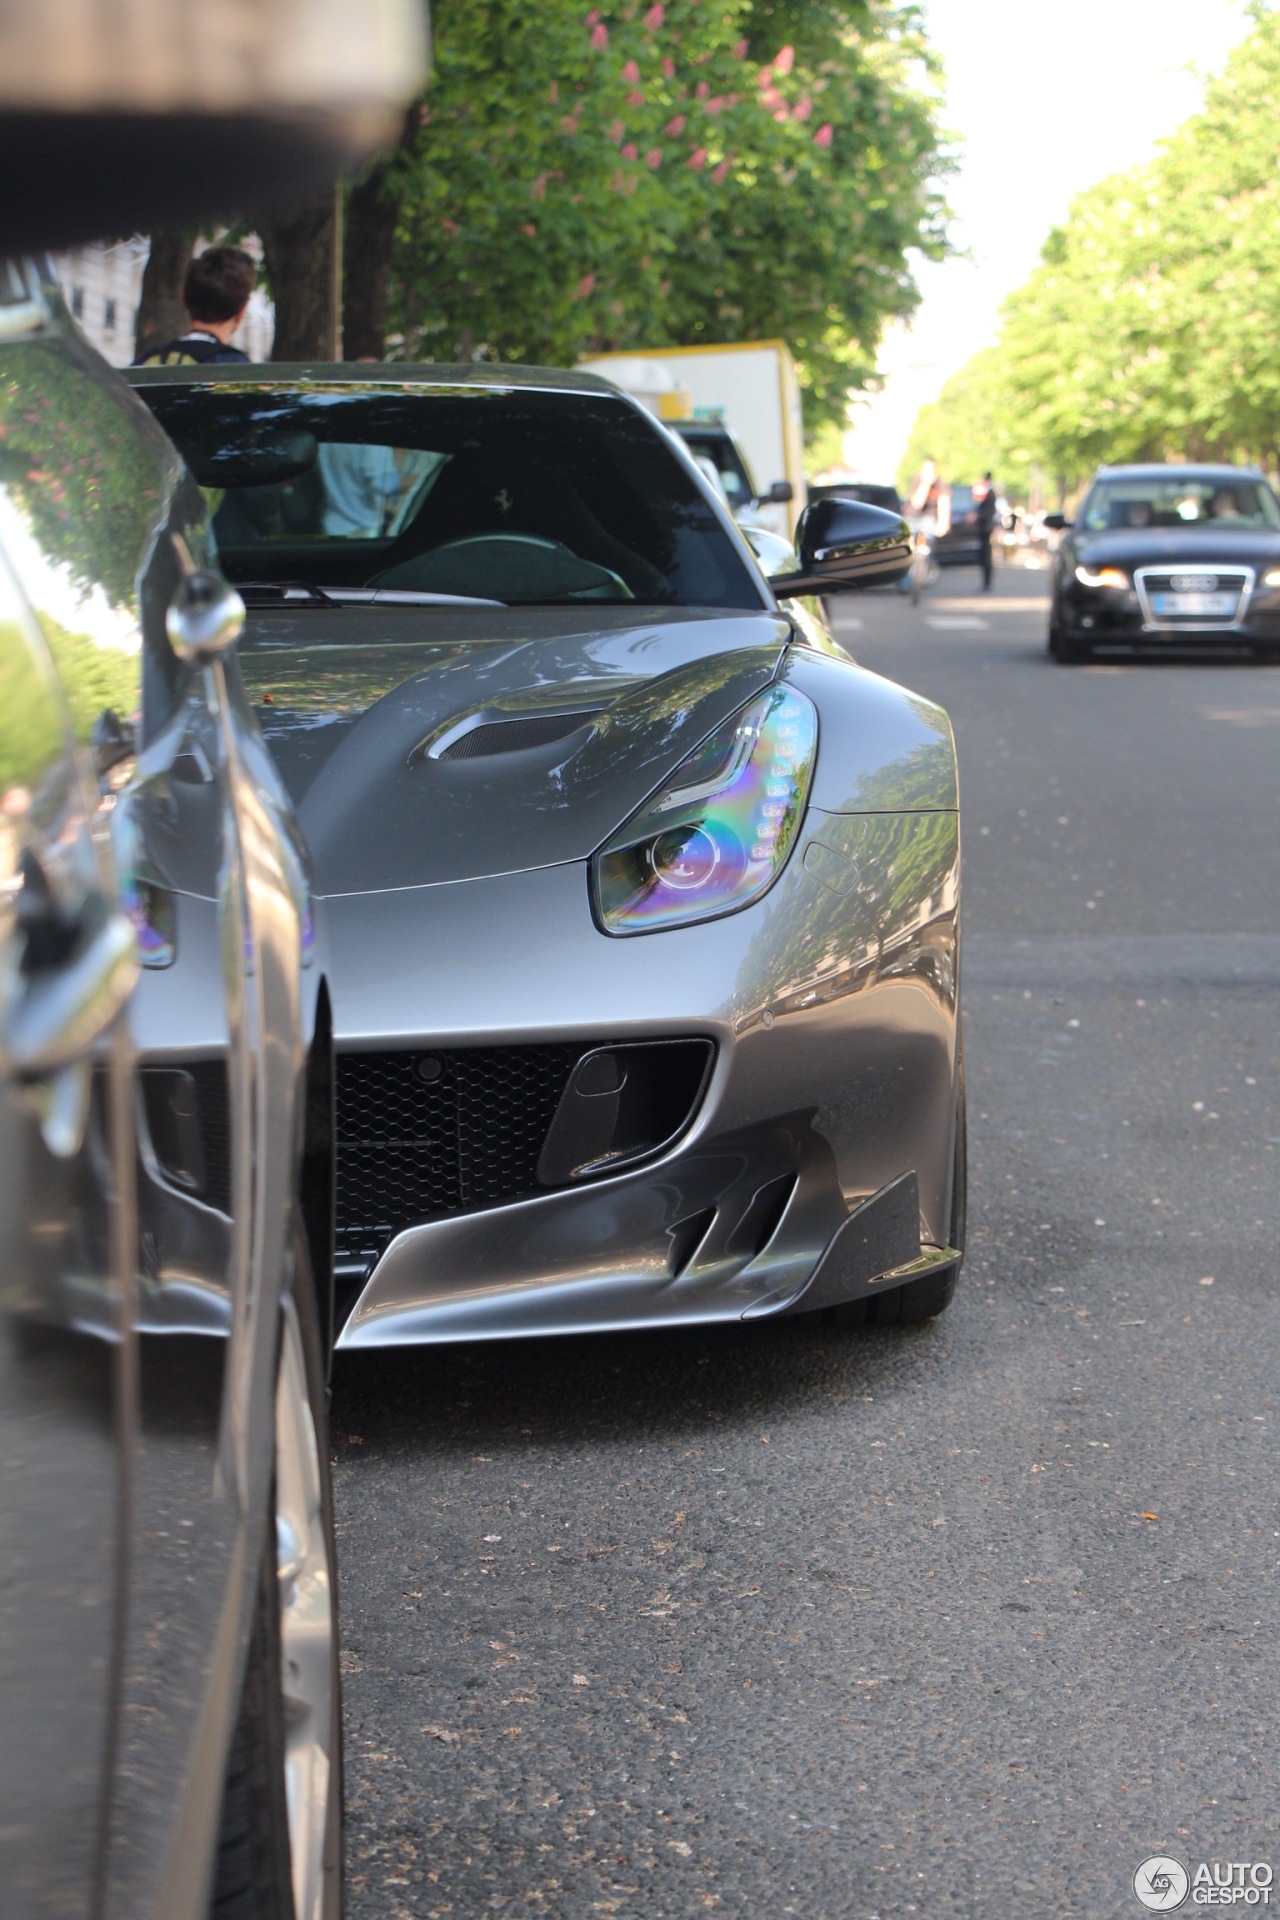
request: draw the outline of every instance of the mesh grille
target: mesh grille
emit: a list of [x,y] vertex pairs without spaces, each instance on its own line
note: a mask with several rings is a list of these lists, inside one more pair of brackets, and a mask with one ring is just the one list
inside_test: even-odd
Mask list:
[[192,1062],[187,1070],[192,1074],[198,1091],[201,1137],[205,1167],[205,1188],[203,1197],[209,1205],[229,1214],[231,1210],[231,1137],[228,1071],[224,1060]]
[[[433,1218],[514,1200],[538,1190],[536,1171],[541,1149],[580,1047],[542,1046],[445,1051],[341,1054],[336,1063],[338,1255],[344,1263],[370,1264],[399,1230]],[[425,1080],[424,1065],[439,1076]]]

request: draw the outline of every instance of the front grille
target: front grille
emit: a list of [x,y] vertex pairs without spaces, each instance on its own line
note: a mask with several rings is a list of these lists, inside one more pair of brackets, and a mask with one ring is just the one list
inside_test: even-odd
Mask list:
[[436,1218],[515,1200],[538,1191],[537,1169],[540,1152],[572,1069],[583,1049],[579,1046],[530,1046],[427,1052],[406,1051],[339,1055],[336,1062],[337,1201],[338,1260],[346,1269],[367,1269],[401,1228]]
[[[1135,584],[1145,624],[1172,631],[1231,627],[1240,619],[1250,597],[1254,577],[1250,569],[1237,567],[1197,568],[1185,564],[1139,569],[1135,574]],[[1170,599],[1180,600],[1182,605],[1170,606]]]

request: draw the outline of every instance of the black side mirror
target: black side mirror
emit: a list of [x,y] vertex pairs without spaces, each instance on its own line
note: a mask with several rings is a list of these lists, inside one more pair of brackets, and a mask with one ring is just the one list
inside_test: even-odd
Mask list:
[[1047,530],[1056,531],[1066,530],[1072,523],[1061,513],[1054,512],[1044,515],[1043,524]]
[[828,496],[810,505],[802,515],[796,532],[801,565],[796,573],[774,576],[769,583],[777,597],[815,593],[827,594],[895,583],[909,571],[912,557],[912,533],[902,516],[864,503]]
[[765,494],[759,498],[758,504],[790,504],[794,497],[794,489],[792,483],[784,478],[774,481]]

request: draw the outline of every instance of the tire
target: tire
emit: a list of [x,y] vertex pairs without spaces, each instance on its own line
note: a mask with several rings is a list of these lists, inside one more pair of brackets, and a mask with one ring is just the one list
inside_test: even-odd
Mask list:
[[[342,1787],[341,1718],[335,1546],[323,1366],[305,1236],[300,1227],[295,1236],[295,1283],[283,1308],[276,1406],[276,1458],[267,1534],[262,1551],[244,1685],[228,1761],[209,1920],[340,1920],[342,1909]],[[290,1818],[291,1800],[299,1808],[296,1830]]]
[[967,1106],[962,1048],[959,1057],[949,1245],[956,1248],[961,1256],[955,1262],[920,1279],[845,1305],[828,1309],[825,1317],[836,1325],[888,1328],[919,1324],[937,1317],[948,1308],[956,1290],[963,1261],[967,1220]]
[[1080,664],[1091,658],[1091,648],[1066,636],[1060,628],[1051,624],[1048,635],[1047,650],[1050,658],[1058,664]]

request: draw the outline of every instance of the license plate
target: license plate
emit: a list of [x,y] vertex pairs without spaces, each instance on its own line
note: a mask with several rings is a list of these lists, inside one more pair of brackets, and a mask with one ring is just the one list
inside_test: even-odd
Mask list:
[[1152,611],[1158,617],[1189,617],[1230,618],[1236,612],[1239,596],[1236,591],[1218,591],[1214,592],[1156,592],[1151,595]]

